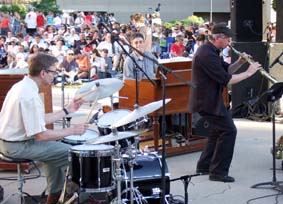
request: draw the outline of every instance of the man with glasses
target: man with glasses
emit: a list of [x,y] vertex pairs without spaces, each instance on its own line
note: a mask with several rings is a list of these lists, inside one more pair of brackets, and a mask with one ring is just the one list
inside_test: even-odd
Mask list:
[[230,84],[235,84],[250,77],[262,66],[257,62],[250,65],[246,71],[238,74],[233,74],[247,61],[241,57],[231,65],[225,62],[220,56],[220,51],[229,45],[231,37],[233,34],[231,30],[227,27],[225,23],[218,23],[212,29],[212,34],[209,38],[209,41],[200,46],[195,54],[193,59],[192,76],[192,82],[198,87],[190,89],[190,100],[189,104],[191,113],[195,113],[198,112],[208,124],[208,141],[206,146],[203,151],[197,164],[197,173],[205,174],[209,174],[209,179],[213,181],[228,182],[235,182],[234,178],[228,175],[230,166],[232,160],[235,142],[237,131],[230,113],[225,107],[222,95],[223,88]]
[[74,77],[77,73],[79,65],[78,64],[74,55],[74,51],[71,49],[70,49],[66,51],[66,55],[61,63],[59,64],[58,69],[60,72],[64,71],[64,77],[66,77],[66,81],[71,82],[75,81],[74,80]]
[[39,88],[45,85],[50,85],[53,81],[56,74],[56,68],[57,58],[46,54],[40,53],[30,57],[28,62],[29,68],[29,74],[11,88],[6,97],[0,115],[0,148],[2,153],[13,158],[20,158],[29,159],[42,162],[45,172],[47,184],[47,190],[48,194],[47,201],[48,204],[55,204],[59,199],[64,182],[66,168],[68,164],[68,152],[71,146],[56,140],[60,140],[66,136],[71,135],[80,135],[84,134],[87,127],[85,124],[80,124],[64,129],[47,129],[45,124],[51,124],[70,113],[77,111],[82,104],[84,100],[74,100],[62,110],[54,113],[49,113],[45,114],[44,105],[39,94]]
[[[145,51],[145,44],[143,34],[139,33],[134,33],[131,38],[131,43],[133,47],[139,51],[139,53],[135,50],[132,51],[131,55],[135,61],[144,72],[151,78],[155,78],[155,76],[157,69],[157,65],[153,62],[147,58],[142,55],[144,55],[154,59],[157,60],[156,58],[151,52]],[[137,76],[138,80],[145,79],[146,77],[143,72],[142,72],[138,69],[135,68],[136,66],[133,61],[129,56],[127,56],[124,63],[123,72],[123,79],[129,79],[134,80],[136,75],[135,74],[137,71]]]

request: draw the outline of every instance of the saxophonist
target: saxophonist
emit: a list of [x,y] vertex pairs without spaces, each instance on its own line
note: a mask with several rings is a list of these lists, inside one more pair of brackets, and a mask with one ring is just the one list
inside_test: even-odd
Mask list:
[[232,37],[233,33],[226,25],[225,23],[219,23],[214,25],[209,39],[206,43],[199,47],[193,58],[192,73],[192,82],[198,87],[191,90],[189,107],[191,113],[198,112],[208,123],[208,141],[197,163],[197,173],[205,174],[209,174],[209,180],[213,181],[228,182],[232,182],[236,181],[233,177],[228,175],[233,155],[235,142],[237,131],[231,115],[225,106],[222,96],[223,87],[227,86],[227,84],[235,84],[250,77],[260,69],[261,65],[257,62],[253,62],[246,71],[238,74],[232,74],[236,71],[246,62],[249,56],[246,54],[241,55],[235,63],[231,64],[226,63],[220,56],[221,50],[229,45]]

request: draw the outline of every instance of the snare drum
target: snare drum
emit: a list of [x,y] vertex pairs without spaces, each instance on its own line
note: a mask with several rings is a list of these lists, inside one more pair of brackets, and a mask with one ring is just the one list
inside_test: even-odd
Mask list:
[[107,192],[115,189],[115,185],[113,179],[113,168],[112,157],[114,153],[114,147],[110,145],[101,144],[97,145],[89,145],[86,144],[82,145],[72,146],[69,153],[70,171],[70,175],[73,182],[77,183],[80,187],[82,191],[87,192]]
[[97,131],[91,130],[88,129],[83,135],[71,135],[63,138],[63,142],[71,145],[78,145],[83,144],[87,141],[91,139],[99,137],[99,133]]

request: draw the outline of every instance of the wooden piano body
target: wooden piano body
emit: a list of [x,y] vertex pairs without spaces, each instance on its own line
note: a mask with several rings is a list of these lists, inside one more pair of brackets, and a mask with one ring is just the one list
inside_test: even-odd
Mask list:
[[[170,115],[178,113],[187,113],[190,117],[188,107],[189,103],[190,91],[191,87],[186,84],[185,82],[178,79],[170,73],[167,73],[166,77],[167,77],[165,84],[166,90],[166,98],[171,98],[172,100],[166,106],[166,115]],[[154,80],[158,86],[154,86],[149,80],[141,80],[139,83],[139,105],[142,106],[162,99],[162,86],[161,81],[160,74],[157,74],[157,79]],[[191,125],[189,122],[188,127],[188,132],[187,139],[191,141],[186,145],[174,147],[172,146],[166,147],[166,155],[173,155],[180,154],[188,152],[198,151],[202,149],[206,141],[205,137],[201,137],[197,140],[193,139],[191,132]],[[132,110],[136,101],[136,95],[135,80],[126,80],[123,88],[119,91],[119,96],[127,96],[129,99],[119,99],[119,108],[124,108]],[[179,62],[167,62],[162,64],[172,70],[176,74],[182,77],[187,81],[191,81],[191,68],[192,63],[189,59]],[[158,118],[162,113],[162,108],[149,115],[153,117],[153,131],[154,151],[160,151],[159,144],[159,139],[160,139]]]
[[[0,71],[0,111],[2,108],[2,106],[7,93],[14,84],[23,79],[24,75],[22,74],[14,74],[16,73],[8,74],[9,73],[2,74]],[[52,112],[52,95],[51,86],[46,86],[40,89],[40,93],[42,97],[44,102],[45,108],[46,113]],[[2,162],[0,162],[0,169],[12,170],[16,170],[16,165],[14,164]],[[22,167],[22,169],[26,169],[29,167],[28,164],[23,164]],[[53,127],[53,125],[48,125],[47,127],[52,129]]]

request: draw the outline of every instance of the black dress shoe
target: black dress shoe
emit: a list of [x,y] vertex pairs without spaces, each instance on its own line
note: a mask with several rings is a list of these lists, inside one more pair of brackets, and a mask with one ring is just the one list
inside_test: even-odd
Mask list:
[[227,175],[223,176],[224,175],[218,175],[212,174],[210,175],[209,176],[209,180],[214,181],[225,182],[229,183],[227,182],[231,183],[235,181],[236,180],[232,177]]
[[209,170],[201,169],[197,169],[196,172],[198,174],[204,175],[208,175],[209,174]]

